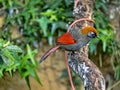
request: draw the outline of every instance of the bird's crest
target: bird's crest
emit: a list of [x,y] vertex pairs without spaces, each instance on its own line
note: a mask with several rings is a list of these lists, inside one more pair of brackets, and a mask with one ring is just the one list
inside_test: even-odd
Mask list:
[[90,26],[87,26],[81,29],[81,33],[84,35],[90,33],[88,32],[92,32],[96,33],[97,36],[98,34],[98,33],[96,29],[94,27]]

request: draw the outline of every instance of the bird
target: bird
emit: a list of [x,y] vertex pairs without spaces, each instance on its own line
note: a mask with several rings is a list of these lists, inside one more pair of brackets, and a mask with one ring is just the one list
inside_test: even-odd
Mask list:
[[49,55],[57,50],[57,49],[62,48],[66,50],[67,51],[74,51],[78,50],[84,46],[89,43],[89,40],[90,42],[93,38],[97,37],[98,33],[96,29],[92,26],[87,26],[83,27],[84,28],[77,30],[79,29],[70,30],[70,31],[63,34],[57,39],[56,46],[48,50],[41,58],[39,62],[40,63],[44,61]]

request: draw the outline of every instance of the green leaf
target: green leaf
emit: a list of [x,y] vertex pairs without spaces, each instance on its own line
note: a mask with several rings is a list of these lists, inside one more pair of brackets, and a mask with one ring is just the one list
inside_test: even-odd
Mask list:
[[0,69],[0,79],[3,75],[3,70],[5,69],[1,68]]
[[[62,1],[63,0],[56,0],[58,1],[54,0],[52,1],[54,2],[50,2],[51,6],[52,9],[57,8],[60,4]],[[54,4],[53,5],[53,3],[54,3]]]
[[107,41],[103,41],[103,50],[105,53],[107,46]]
[[10,66],[10,61],[7,57],[2,54],[0,55],[3,61],[6,65]]
[[24,56],[23,55],[20,67],[23,68],[24,68],[24,67],[27,63],[28,58],[29,60],[29,55],[28,54]]
[[51,35],[53,35],[55,32],[57,27],[56,23],[52,23],[51,31]]
[[31,74],[37,82],[38,82],[41,86],[42,84],[35,70],[33,70],[33,72]]
[[28,67],[25,72],[22,72],[22,78],[25,78],[31,74],[32,67],[31,69],[30,66],[26,66]]
[[29,76],[28,76],[26,77],[25,78],[26,82],[29,88],[29,90],[31,90],[30,79],[29,81]]
[[55,23],[58,25],[56,26],[63,29],[67,29],[66,23],[62,21],[60,21]]
[[50,35],[48,38],[49,45],[52,45],[53,43],[53,37]]
[[[2,52],[3,54],[6,58],[7,59],[10,61],[10,65],[14,64],[15,62],[14,63],[15,60],[13,56],[11,55],[10,51],[4,48],[3,50],[2,48]],[[4,60],[5,60],[5,59],[4,58]]]
[[21,53],[22,51],[22,49],[15,45],[12,45],[4,47],[10,51],[17,52]]
[[[33,65],[36,65],[34,57],[34,54],[31,52],[33,52],[28,44],[27,45],[27,52],[31,61],[32,61]],[[34,52],[37,53],[37,51]]]
[[48,35],[47,30],[48,25],[49,23],[49,19],[46,17],[42,17],[38,20],[37,20],[39,23],[45,37]]
[[10,41],[9,41],[2,46],[5,47],[9,45],[10,43]]
[[52,16],[56,14],[56,11],[51,9],[46,10],[48,11],[43,12],[39,13],[42,15],[47,16]]
[[116,68],[116,74],[115,72],[116,76],[116,79],[119,80],[120,76],[120,66],[119,64]]
[[8,71],[11,77],[12,77],[13,73],[12,75],[12,68],[9,68],[5,70]]
[[72,3],[70,1],[66,0],[65,1],[66,6],[68,6]]

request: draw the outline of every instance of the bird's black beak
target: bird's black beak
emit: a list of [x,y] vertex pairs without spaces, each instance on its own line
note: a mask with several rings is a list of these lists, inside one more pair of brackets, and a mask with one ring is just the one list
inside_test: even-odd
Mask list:
[[96,33],[92,33],[92,38],[94,38],[98,37]]
[[98,35],[94,32],[89,32],[88,35],[88,37],[92,38],[96,38],[97,36]]

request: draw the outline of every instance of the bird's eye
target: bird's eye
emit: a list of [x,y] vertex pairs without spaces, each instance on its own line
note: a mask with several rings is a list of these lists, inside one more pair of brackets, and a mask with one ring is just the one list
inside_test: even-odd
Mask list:
[[95,32],[90,32],[86,35],[91,38],[95,38],[97,36]]

